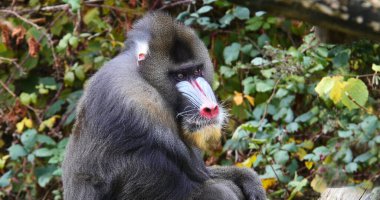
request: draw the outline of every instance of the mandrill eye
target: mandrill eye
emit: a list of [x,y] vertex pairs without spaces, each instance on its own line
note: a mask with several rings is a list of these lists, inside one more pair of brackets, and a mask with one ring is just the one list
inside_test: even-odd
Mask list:
[[179,73],[176,75],[176,78],[179,80],[183,80],[185,76],[183,75],[185,74]]
[[197,76],[201,76],[202,74],[201,70],[202,69],[198,68],[194,71],[194,75]]

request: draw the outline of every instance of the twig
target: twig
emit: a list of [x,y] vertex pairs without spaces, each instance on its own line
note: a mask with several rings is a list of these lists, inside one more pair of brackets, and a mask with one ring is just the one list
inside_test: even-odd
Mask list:
[[361,105],[354,99],[346,92],[345,93],[350,100],[356,105],[366,112],[368,113],[368,110],[364,107]]
[[277,87],[281,79],[281,76],[276,82],[272,92],[271,96],[267,99],[266,104],[263,115],[259,123],[259,126],[261,126],[263,122],[266,117],[267,113],[267,111],[269,104],[273,98],[275,94]]
[[183,1],[178,1],[163,5],[162,7],[157,10],[161,10],[172,7],[183,4],[189,4],[193,2],[193,0],[181,0]]
[[17,63],[17,59],[12,58],[0,57],[0,61],[2,60],[8,62],[9,62],[16,66],[16,67],[19,71],[22,76],[23,74],[24,76],[25,72],[22,67],[22,66]]
[[6,86],[2,80],[0,80],[0,84],[9,94],[15,98],[17,98],[17,96],[12,92],[14,91],[11,91],[7,85]]

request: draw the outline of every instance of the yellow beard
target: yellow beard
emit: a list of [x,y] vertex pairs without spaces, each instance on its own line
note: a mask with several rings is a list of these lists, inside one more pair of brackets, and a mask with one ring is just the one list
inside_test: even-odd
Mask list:
[[195,132],[185,132],[184,137],[194,145],[203,150],[208,150],[212,147],[217,145],[220,141],[221,135],[221,127],[219,126],[207,126]]

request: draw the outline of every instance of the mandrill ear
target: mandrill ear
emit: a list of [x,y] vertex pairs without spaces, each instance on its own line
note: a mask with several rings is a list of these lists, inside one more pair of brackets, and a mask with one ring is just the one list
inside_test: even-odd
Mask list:
[[145,60],[147,53],[148,55],[149,48],[148,41],[142,40],[140,41],[135,41],[136,45],[136,50],[135,55],[137,59],[138,63],[138,66],[141,61]]

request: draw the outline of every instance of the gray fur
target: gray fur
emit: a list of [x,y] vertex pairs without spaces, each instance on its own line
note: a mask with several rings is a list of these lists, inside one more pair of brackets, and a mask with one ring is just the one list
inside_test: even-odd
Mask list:
[[[251,199],[264,200],[265,196],[258,178],[253,171],[235,168],[206,168],[197,148],[192,146],[183,139],[179,120],[176,116],[181,103],[181,95],[168,77],[168,72],[176,69],[183,64],[197,64],[201,63],[204,67],[204,77],[210,84],[213,76],[213,68],[205,47],[192,30],[176,22],[166,14],[158,13],[153,13],[146,16],[134,25],[134,29],[128,34],[127,49],[102,67],[91,79],[77,107],[77,117],[75,126],[67,147],[63,167],[63,187],[65,200],[136,199],[226,199]],[[149,42],[149,52],[145,60],[138,64],[135,56],[136,40],[145,40]],[[174,49],[184,45],[184,50]]]

